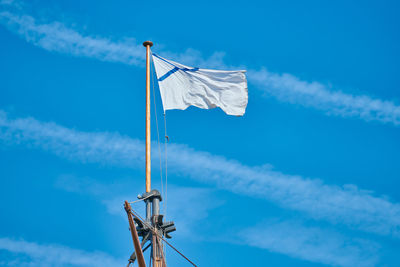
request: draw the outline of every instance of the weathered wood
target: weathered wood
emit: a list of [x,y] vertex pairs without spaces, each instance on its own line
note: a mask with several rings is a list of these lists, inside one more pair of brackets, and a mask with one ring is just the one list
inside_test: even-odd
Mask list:
[[135,250],[138,263],[139,267],[146,267],[146,266],[143,253],[142,250],[139,239],[131,212],[131,205],[128,203],[130,202],[125,201],[125,205],[124,206],[127,213],[129,224],[130,230],[132,237]]
[[150,47],[154,44],[150,41],[146,41],[142,44],[146,47],[146,143],[146,192],[150,192],[151,190],[151,145],[150,118]]

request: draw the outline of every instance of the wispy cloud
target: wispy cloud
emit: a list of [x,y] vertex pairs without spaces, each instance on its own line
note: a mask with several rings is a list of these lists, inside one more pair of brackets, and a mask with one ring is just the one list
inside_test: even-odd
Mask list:
[[[351,228],[382,235],[392,236],[396,238],[400,238],[400,204],[391,202],[387,198],[375,196],[372,192],[359,189],[354,185],[339,186],[326,184],[318,179],[312,179],[296,175],[288,175],[272,169],[269,165],[262,167],[252,167],[244,165],[236,161],[204,152],[196,151],[184,145],[170,144],[168,152],[169,171],[177,175],[183,175],[198,181],[214,185],[221,189],[244,195],[263,199],[271,201],[284,208],[303,212],[312,218],[325,220],[335,224],[346,225]],[[134,139],[116,134],[95,132],[91,133],[69,129],[53,123],[44,123],[32,118],[14,119],[9,119],[5,112],[0,112],[0,139],[5,145],[19,144],[34,148],[42,149],[68,159],[105,164],[138,169],[143,169],[143,154],[144,143],[140,140]]]
[[15,5],[15,1],[13,0],[1,0],[0,3],[0,5],[6,5],[4,6],[9,5]]
[[[164,198],[161,203],[162,213],[167,220],[174,220],[175,224],[179,230],[172,235],[179,237],[187,237],[190,235],[191,239],[203,238],[195,233],[198,225],[201,223],[204,225],[210,211],[222,205],[223,201],[218,198],[215,194],[216,189],[193,187],[186,187],[168,184],[168,199]],[[56,187],[69,192],[81,194],[90,195],[94,197],[105,206],[109,214],[120,216],[126,221],[126,215],[123,206],[125,200],[131,201],[135,200],[134,196],[131,191],[132,188],[139,188],[138,181],[129,181],[121,179],[110,184],[100,182],[92,178],[86,177],[77,177],[73,175],[62,175],[56,179]],[[133,204],[133,208],[142,211],[143,205],[140,201],[138,204]],[[168,203],[168,210],[166,210],[166,203]]]
[[[304,222],[290,219],[269,219],[258,225],[241,230],[232,234],[232,229],[228,228],[211,237],[211,240],[251,246],[309,261],[336,266],[375,266],[380,259],[380,245],[376,242],[358,238],[346,236],[328,227],[306,226]],[[209,236],[201,234],[207,231],[208,227],[215,227],[214,220],[207,220],[210,211],[223,203],[218,197],[218,191],[207,188],[182,187],[169,185],[169,217],[175,221],[178,231],[173,233],[174,239],[190,237],[191,240],[204,239],[210,240]],[[126,188],[135,188],[134,183],[122,180],[111,184],[106,184],[87,177],[76,177],[72,175],[61,175],[56,182],[57,187],[70,192],[95,196],[101,203],[105,205],[109,213],[118,216],[126,221],[125,213],[122,207],[123,200],[132,200],[132,194],[126,193]],[[143,204],[133,204],[135,209],[142,208]],[[202,231],[197,231],[200,224]]]
[[92,58],[109,62],[118,62],[131,65],[144,66],[144,59],[143,46],[139,45],[133,38],[127,39],[123,41],[113,41],[110,39],[92,36],[87,36],[67,27],[63,23],[57,22],[53,22],[45,24],[38,23],[32,16],[16,14],[6,11],[0,12],[0,23],[7,27],[11,31],[15,32],[22,37],[28,42],[36,46],[40,47],[49,51],[70,54],[76,56]]
[[[221,205],[224,202],[214,195],[216,190],[208,188],[185,187],[172,185],[169,185],[168,192],[168,212],[162,211],[162,213],[167,221],[173,220],[178,230],[172,234],[172,236],[186,238],[190,237],[191,241],[201,240],[206,237],[197,232],[199,225],[202,225],[202,229],[206,232],[207,226],[210,227],[208,219],[210,211]],[[101,201],[109,213],[117,216],[124,215],[124,219],[126,220],[126,216],[122,207],[123,200],[132,200],[132,194],[123,194],[119,193],[110,198],[103,199]],[[143,204],[133,205],[133,208],[143,208]],[[165,198],[161,203],[165,209]]]
[[324,84],[317,82],[310,82],[304,81],[290,74],[285,73],[283,74],[272,73],[264,69],[257,71],[248,71],[250,81],[264,91],[266,95],[270,95],[275,97],[281,101],[313,108],[324,111],[327,115],[337,115],[345,117],[352,117],[362,119],[366,121],[376,121],[398,125],[400,124],[400,106],[395,104],[394,102],[375,99],[366,95],[353,95],[338,91],[334,91]]
[[7,258],[8,259],[2,258],[2,266],[106,266],[123,266],[128,261],[117,259],[103,252],[97,251],[90,252],[76,249],[56,244],[42,244],[4,237],[0,239],[0,250],[6,251],[10,253]]
[[73,160],[78,160],[84,163],[88,163],[92,162],[139,168],[144,160],[143,152],[144,148],[141,141],[122,136],[118,134],[101,132],[97,133],[85,133],[66,128],[53,123],[43,123],[31,118],[11,120],[7,119],[6,113],[0,111],[0,139],[4,142],[19,143],[21,142],[30,147],[37,147],[41,149],[47,150],[59,156]]
[[[357,118],[367,121],[374,121],[396,125],[400,125],[400,106],[393,102],[371,97],[367,95],[354,95],[333,89],[321,83],[304,81],[290,74],[285,73],[281,74],[270,72],[263,68],[259,70],[248,70],[249,81],[268,96],[274,96],[280,101],[320,110],[329,115]],[[132,38],[124,41],[113,41],[112,39],[85,35],[66,26],[62,22],[38,23],[33,17],[26,14],[14,13],[4,10],[0,15],[0,23],[23,38],[28,42],[47,50],[79,56],[93,58],[104,61],[117,62],[133,65],[142,66],[144,61],[143,47]],[[185,52],[177,53],[163,51],[163,55],[184,63],[202,67],[215,68],[230,68],[224,61],[224,52],[217,52],[205,59],[199,51],[188,48]],[[3,5],[18,5],[10,1],[5,1]]]
[[170,148],[168,153],[170,169],[174,169],[176,173],[181,173],[194,179],[214,184],[221,188],[240,194],[264,199],[272,201],[283,207],[304,212],[316,219],[323,219],[334,223],[345,224],[352,228],[379,234],[400,237],[400,204],[392,203],[384,197],[375,197],[372,192],[358,189],[355,185],[336,186],[324,184],[321,180],[308,178],[297,175],[288,175],[272,169],[270,165],[263,167],[249,167],[238,162],[204,152],[195,151],[185,146],[175,145]]
[[[117,62],[130,65],[140,66],[144,66],[144,47],[133,38],[126,38],[122,41],[117,41],[107,38],[95,36],[85,35],[67,26],[63,22],[56,21],[49,23],[38,23],[36,19],[30,15],[14,13],[9,11],[4,11],[0,13],[0,21],[6,28],[22,37],[28,42],[49,51],[83,57],[93,58],[98,60],[112,62]],[[185,51],[180,53],[173,53],[165,50],[163,54],[179,61],[198,66],[211,67],[225,67],[223,60],[225,53],[221,52],[216,52],[209,57],[205,59],[199,51],[190,48]],[[1,3],[0,1],[0,6],[11,5],[16,6],[17,4],[13,1]]]
[[246,229],[239,233],[240,239],[252,246],[260,248],[266,249],[272,252],[282,253],[294,257],[314,262],[337,266],[349,267],[356,266],[375,266],[379,260],[378,252],[381,245],[371,241],[357,238],[351,238],[343,235],[333,230],[316,227],[305,226],[299,221],[290,221],[269,220],[257,226]]

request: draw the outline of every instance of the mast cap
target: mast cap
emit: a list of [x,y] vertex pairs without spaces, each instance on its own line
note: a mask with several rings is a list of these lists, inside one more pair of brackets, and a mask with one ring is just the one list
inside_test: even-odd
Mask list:
[[144,43],[143,41],[143,46],[148,47],[146,46],[151,46],[149,47],[153,46],[153,42],[149,41],[145,41]]

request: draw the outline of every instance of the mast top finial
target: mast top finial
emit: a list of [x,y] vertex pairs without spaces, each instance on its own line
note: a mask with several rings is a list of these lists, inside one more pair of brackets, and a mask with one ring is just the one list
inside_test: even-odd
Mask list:
[[153,46],[153,42],[149,41],[145,41],[144,43],[143,41],[143,46],[148,47],[146,46],[151,46],[149,47]]

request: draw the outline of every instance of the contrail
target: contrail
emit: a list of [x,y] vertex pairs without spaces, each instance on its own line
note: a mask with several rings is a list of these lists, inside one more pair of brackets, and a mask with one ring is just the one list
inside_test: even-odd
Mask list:
[[[371,192],[359,189],[354,185],[339,186],[326,184],[318,179],[312,179],[298,175],[285,174],[267,167],[252,167],[224,157],[192,149],[184,145],[170,144],[168,150],[169,172],[180,175],[239,194],[267,200],[272,202],[283,208],[302,212],[314,219],[324,220],[332,223],[345,225],[350,228],[385,236],[400,238],[400,204],[390,202],[387,198],[374,196]],[[45,150],[60,157],[75,161],[98,163],[143,170],[144,166],[144,141],[123,136],[117,133],[85,132],[67,128],[53,123],[42,122],[32,118],[25,118],[9,119],[5,112],[0,112],[0,143],[7,145],[22,145],[33,148]]]
[[[357,118],[368,122],[375,121],[398,126],[400,122],[400,106],[391,101],[371,97],[367,95],[354,95],[331,89],[322,83],[304,81],[290,74],[281,74],[269,72],[265,67],[258,70],[248,70],[249,82],[257,88],[267,96],[274,96],[280,101],[312,108],[323,111],[325,114],[351,118]],[[129,41],[113,41],[107,38],[84,35],[72,29],[57,21],[45,24],[40,24],[31,16],[24,14],[15,14],[4,10],[0,15],[0,23],[13,32],[17,34],[28,42],[34,45],[50,51],[74,55],[80,57],[86,57],[109,62],[117,62],[137,66],[142,66],[144,61],[143,47],[133,39]],[[189,49],[182,53],[173,53],[166,51],[162,52],[186,64],[193,64],[200,67],[217,68],[233,68],[224,63],[223,59],[224,53],[220,52],[214,53],[210,58],[204,59],[199,51]]]

